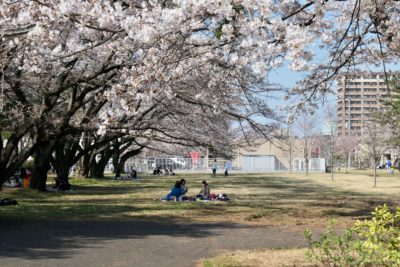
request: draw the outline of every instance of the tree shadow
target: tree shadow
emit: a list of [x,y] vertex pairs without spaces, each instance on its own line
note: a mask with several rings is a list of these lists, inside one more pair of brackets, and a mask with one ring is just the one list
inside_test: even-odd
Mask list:
[[[181,237],[199,239],[207,237],[215,237],[221,235],[228,235],[232,231],[238,230],[239,235],[243,229],[250,229],[251,227],[252,231],[260,227],[239,225],[230,223],[186,223],[181,221],[166,219],[160,220],[160,216],[152,220],[93,220],[87,221],[75,220],[56,220],[12,221],[1,221],[0,225],[2,240],[0,244],[0,257],[9,257],[35,260],[52,258],[53,259],[66,259],[72,257],[81,250],[87,248],[96,248],[104,243],[112,240],[135,239],[145,239],[152,236]],[[296,239],[294,246],[299,244],[299,238]],[[280,230],[275,230],[277,236]]]
[[[309,180],[282,176],[267,176],[263,177],[252,177],[248,179],[230,180],[230,189],[243,187],[253,189],[257,193],[242,195],[233,193],[232,198],[240,201],[234,201],[229,205],[236,205],[242,207],[247,207],[253,209],[265,210],[273,208],[279,209],[282,214],[286,208],[288,214],[291,208],[300,207],[307,212],[309,211],[316,216],[325,217],[333,216],[340,217],[351,217],[359,219],[369,218],[373,209],[386,203],[391,207],[399,205],[398,201],[393,201],[387,196],[378,197],[367,193],[356,192],[327,185],[320,184]],[[300,212],[296,213],[300,218],[307,215]],[[264,194],[259,193],[261,188],[266,190]]]

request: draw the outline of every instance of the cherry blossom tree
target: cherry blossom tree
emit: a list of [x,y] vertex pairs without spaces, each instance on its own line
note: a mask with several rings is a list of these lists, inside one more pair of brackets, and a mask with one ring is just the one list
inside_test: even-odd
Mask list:
[[360,138],[356,136],[343,133],[338,138],[336,144],[336,149],[339,154],[343,155],[343,156],[345,163],[345,172],[348,173],[348,168],[352,166],[349,166],[349,158],[350,158],[355,155],[354,154],[360,141]]
[[392,134],[392,132],[390,125],[382,126],[378,123],[374,121],[370,121],[363,127],[362,136],[360,146],[360,154],[364,157],[371,161],[373,167],[374,173],[373,187],[377,187],[376,171],[377,165],[381,157],[390,147],[387,142],[390,138]]
[[[399,28],[399,10],[397,1],[280,1],[250,0],[246,1],[224,0],[181,1],[177,0],[95,1],[61,0],[33,1],[25,0],[0,0],[0,18],[2,93],[0,131],[9,133],[6,145],[1,139],[0,183],[4,182],[31,154],[35,156],[34,182],[34,186],[43,189],[51,155],[58,141],[73,133],[98,130],[99,135],[123,130],[132,135],[152,132],[140,126],[129,133],[130,128],[153,112],[163,114],[161,106],[183,107],[185,103],[213,113],[225,115],[245,136],[258,135],[268,138],[274,128],[274,112],[262,100],[263,93],[270,88],[260,86],[270,71],[286,63],[294,70],[307,72],[305,79],[294,87],[291,94],[296,94],[299,100],[293,111],[329,91],[337,74],[356,64],[396,61],[398,57],[400,33]],[[81,124],[85,109],[92,100],[105,103],[94,119]],[[315,55],[316,44],[328,55],[321,63]],[[259,123],[261,117],[267,117],[264,124]]]
[[338,136],[337,129],[337,122],[338,124],[336,112],[335,108],[337,107],[328,104],[326,107],[325,112],[325,120],[326,124],[327,132],[329,136],[328,148],[327,149],[329,157],[331,169],[331,180],[333,183],[334,177],[334,159],[336,152]]
[[296,127],[299,133],[299,137],[302,138],[303,147],[304,151],[303,153],[305,161],[305,171],[306,175],[308,175],[309,167],[309,160],[311,156],[311,148],[312,148],[315,141],[316,141],[314,137],[312,136],[316,134],[316,130],[318,123],[318,122],[316,114],[313,114],[309,112],[311,111],[304,110],[303,114],[299,117],[296,123]]

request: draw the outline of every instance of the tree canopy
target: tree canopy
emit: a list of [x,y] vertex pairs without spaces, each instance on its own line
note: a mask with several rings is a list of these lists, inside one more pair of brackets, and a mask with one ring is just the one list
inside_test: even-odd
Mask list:
[[[115,140],[126,140],[135,145],[134,150],[147,145],[150,140],[184,144],[202,144],[220,148],[234,147],[244,139],[249,142],[258,138],[269,138],[277,125],[274,109],[268,106],[265,97],[276,89],[268,83],[268,74],[287,63],[292,70],[308,73],[288,94],[298,99],[293,111],[329,92],[336,76],[359,64],[384,64],[398,60],[400,40],[399,5],[397,1],[371,0],[331,1],[199,0],[139,0],[135,1],[115,0],[98,1],[64,0],[0,0],[1,101],[0,130],[8,133],[7,144],[0,140],[0,183],[4,182],[29,156],[36,155],[37,170],[45,170],[56,146],[69,144],[82,157],[94,149],[103,150]],[[318,60],[318,50],[327,54],[323,60]]]

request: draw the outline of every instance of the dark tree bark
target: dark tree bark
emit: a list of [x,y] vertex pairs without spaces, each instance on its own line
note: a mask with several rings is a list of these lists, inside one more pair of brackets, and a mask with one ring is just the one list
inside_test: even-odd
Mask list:
[[112,163],[114,168],[114,172],[116,175],[116,177],[119,177],[123,169],[121,168],[120,167],[118,163],[119,163],[120,156],[122,152],[120,148],[120,144],[119,143],[115,143],[114,146],[112,159]]
[[80,176],[85,178],[89,178],[90,170],[90,163],[91,153],[87,153],[89,154],[85,154],[80,160],[78,166],[78,172]]
[[7,137],[7,141],[5,146],[3,145],[4,143],[3,137],[1,135],[2,130],[0,128],[0,186],[10,178],[19,168],[33,153],[36,146],[35,144],[30,144],[28,147],[19,149],[18,147],[20,142],[22,138],[28,136],[28,132],[31,127],[26,127],[28,128],[18,130],[14,132]]
[[37,148],[34,154],[34,164],[30,186],[32,189],[36,189],[40,191],[46,191],[47,174],[50,168],[50,158],[53,151],[55,141],[46,141],[38,143]]
[[[113,154],[113,150],[108,147],[98,153],[93,153],[90,160],[90,168],[89,177],[94,178],[103,178],[104,174],[105,168]],[[96,160],[96,156],[97,154],[101,154],[101,158],[97,161]]]
[[79,143],[72,138],[66,138],[58,141],[55,147],[54,152],[54,158],[52,155],[51,162],[56,170],[57,176],[56,180],[59,182],[68,182],[69,176],[69,172],[71,168],[75,164],[74,157],[78,149]]
[[117,166],[118,166],[119,169],[122,170],[124,169],[124,166],[126,162],[128,159],[137,155],[140,154],[141,150],[145,147],[139,147],[141,148],[134,149],[127,152],[121,156]]

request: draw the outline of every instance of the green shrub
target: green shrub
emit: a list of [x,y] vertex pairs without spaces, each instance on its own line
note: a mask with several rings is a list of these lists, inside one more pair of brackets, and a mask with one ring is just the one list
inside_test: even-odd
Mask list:
[[343,233],[339,234],[335,231],[333,223],[330,223],[329,229],[322,235],[320,240],[313,240],[311,231],[305,230],[305,237],[310,243],[310,248],[307,252],[306,256],[313,262],[327,266],[400,266],[400,211],[399,207],[393,214],[386,205],[374,209],[376,210],[372,213],[373,217],[369,220],[357,221],[353,227],[346,228]]

